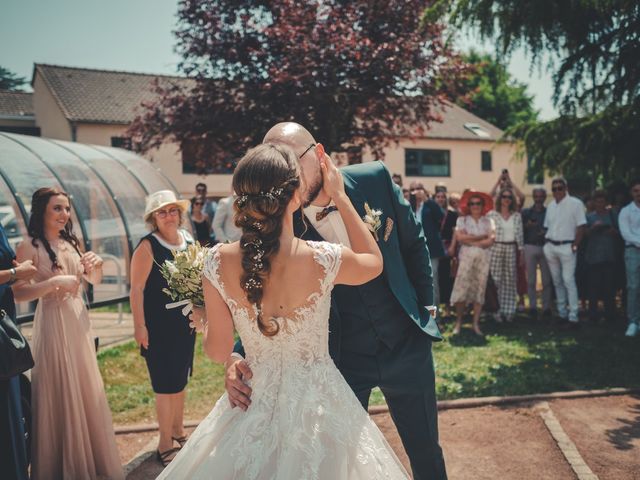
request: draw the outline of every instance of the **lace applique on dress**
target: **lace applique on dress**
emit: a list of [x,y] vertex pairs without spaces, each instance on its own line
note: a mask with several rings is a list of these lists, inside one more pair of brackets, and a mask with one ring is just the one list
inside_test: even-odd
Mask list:
[[231,408],[226,394],[220,399],[212,411],[191,436],[188,442],[159,478],[188,478],[192,479],[231,478],[252,480],[275,479],[407,479],[408,475],[376,426],[365,411],[329,356],[328,347],[328,323],[333,283],[341,265],[343,246],[326,242],[307,242],[314,251],[314,259],[323,269],[317,291],[310,295],[307,302],[285,320],[286,326],[275,336],[267,337],[260,331],[250,310],[228,297],[218,271],[220,263],[219,248],[214,247],[207,257],[204,274],[218,290],[231,310],[235,327],[241,337],[253,378],[248,382],[252,389],[251,404],[247,411]]

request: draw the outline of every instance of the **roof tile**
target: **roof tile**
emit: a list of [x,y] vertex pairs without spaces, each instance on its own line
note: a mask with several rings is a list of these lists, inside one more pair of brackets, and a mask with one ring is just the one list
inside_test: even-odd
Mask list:
[[8,91],[0,90],[0,116],[33,116],[34,112],[32,104],[32,93],[13,91]]

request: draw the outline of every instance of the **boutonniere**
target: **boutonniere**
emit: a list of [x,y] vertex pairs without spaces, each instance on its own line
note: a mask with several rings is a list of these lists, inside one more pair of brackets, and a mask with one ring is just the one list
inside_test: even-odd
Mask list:
[[367,226],[368,230],[371,231],[376,241],[378,241],[378,236],[377,232],[382,226],[381,218],[382,210],[371,209],[366,201],[364,205],[365,209],[366,215],[363,216],[363,220]]

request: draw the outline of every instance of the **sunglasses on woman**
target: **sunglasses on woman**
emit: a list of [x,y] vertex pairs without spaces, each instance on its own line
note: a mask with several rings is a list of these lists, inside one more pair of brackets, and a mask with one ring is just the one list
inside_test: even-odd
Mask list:
[[469,204],[467,204],[471,207],[472,206],[481,206],[483,205],[482,202],[469,202]]
[[179,214],[180,210],[179,208],[172,208],[168,210],[160,210],[155,212],[156,216],[163,219],[167,217],[167,215],[173,216],[177,216]]

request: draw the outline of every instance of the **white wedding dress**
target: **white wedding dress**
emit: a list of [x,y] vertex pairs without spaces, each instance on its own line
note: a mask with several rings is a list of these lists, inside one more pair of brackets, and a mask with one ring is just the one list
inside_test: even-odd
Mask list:
[[313,248],[315,260],[323,267],[324,275],[319,280],[319,290],[310,296],[306,305],[297,309],[291,318],[279,318],[280,332],[271,338],[263,335],[247,309],[228,297],[218,274],[220,260],[217,246],[212,249],[206,260],[204,274],[218,290],[231,311],[235,327],[241,337],[253,376],[249,383],[252,389],[252,402],[247,411],[231,407],[226,394],[222,396],[213,409],[192,434],[184,447],[158,478],[177,479],[265,480],[269,479],[292,480],[342,480],[407,479],[408,475],[380,431],[370,418],[334,364],[328,353],[328,324],[331,290],[341,262],[341,246],[325,242],[306,242]]

